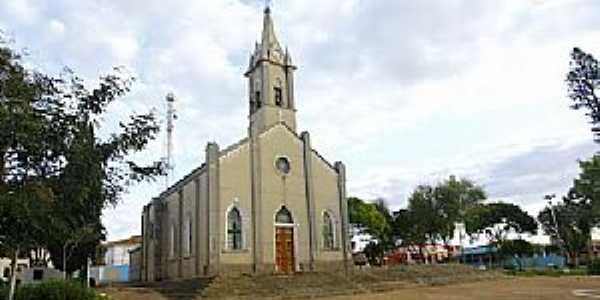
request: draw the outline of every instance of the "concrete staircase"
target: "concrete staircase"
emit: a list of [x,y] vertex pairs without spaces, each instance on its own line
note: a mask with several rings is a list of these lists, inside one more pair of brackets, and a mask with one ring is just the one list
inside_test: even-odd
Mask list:
[[275,275],[255,275],[221,276],[216,278],[203,292],[201,296],[208,299],[244,299],[299,298],[312,297],[320,295],[339,295],[348,294],[360,289],[354,283],[340,275],[328,273],[303,273],[288,276],[284,275],[279,276]]
[[211,283],[212,279],[208,278],[196,278],[192,279],[179,280],[167,281],[162,281],[144,284],[144,287],[151,289],[159,293],[166,298],[172,300],[195,300]]

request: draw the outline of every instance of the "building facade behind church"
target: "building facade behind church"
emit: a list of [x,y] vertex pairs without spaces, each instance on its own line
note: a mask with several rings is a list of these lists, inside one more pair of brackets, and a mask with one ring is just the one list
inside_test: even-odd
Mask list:
[[144,207],[142,217],[142,231],[143,237],[141,275],[142,280],[149,281],[208,276],[231,272],[288,273],[316,270],[336,270],[348,265],[349,256],[345,183],[345,167],[340,161],[333,165],[312,149],[309,132],[296,133],[296,100],[294,96],[294,66],[289,52],[281,47],[276,38],[269,8],[265,12],[261,43],[256,44],[245,75],[248,81],[249,115],[248,136],[237,143],[223,149],[215,143],[209,143],[205,150],[205,163],[166,190]]

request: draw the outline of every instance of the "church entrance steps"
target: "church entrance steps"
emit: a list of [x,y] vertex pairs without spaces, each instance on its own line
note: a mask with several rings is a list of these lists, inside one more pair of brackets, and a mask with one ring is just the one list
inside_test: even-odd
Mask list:
[[259,299],[301,297],[310,297],[317,295],[345,294],[354,289],[353,284],[341,275],[328,273],[298,273],[294,275],[283,275],[279,274],[271,275],[254,275],[222,276],[215,278],[214,282],[202,293],[202,299]]
[[504,278],[501,272],[493,271],[482,271],[463,265],[418,265],[414,266],[398,266],[379,268],[366,268],[362,270],[354,269],[349,276],[344,276],[343,272],[338,273],[326,272],[316,272],[298,273],[294,275],[249,275],[221,276],[214,279],[210,286],[203,291],[201,299],[280,299],[311,298],[319,296],[323,296],[374,293],[420,286],[441,285],[488,280],[495,280]]
[[156,282],[136,287],[132,285],[106,289],[114,300],[162,300],[215,299],[245,300],[256,299],[292,299],[311,298],[323,296],[359,294],[368,294],[427,286],[436,286],[492,280],[503,280],[507,278],[499,271],[481,271],[464,265],[414,265],[374,268],[354,269],[349,276],[344,276],[343,272],[339,273],[325,272],[299,273],[292,275],[224,275],[209,279],[198,279]]
[[[146,283],[135,283],[124,285],[120,287],[113,287],[117,289],[128,289],[132,292],[138,292],[135,294],[160,295],[161,299],[176,300],[194,300],[200,294],[210,285],[212,278],[192,278],[194,279],[169,280]],[[140,298],[140,300],[156,300],[151,297],[149,298]]]

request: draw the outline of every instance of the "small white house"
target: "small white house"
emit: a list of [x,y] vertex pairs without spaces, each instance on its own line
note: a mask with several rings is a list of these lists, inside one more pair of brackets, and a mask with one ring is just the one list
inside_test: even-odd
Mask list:
[[[0,280],[7,282],[10,280],[11,272],[11,259],[7,258],[0,258],[0,268],[1,272],[0,276]],[[17,262],[17,277],[19,277],[22,272],[28,268],[29,268],[29,259],[18,259]]]
[[104,262],[106,266],[112,266],[129,265],[129,251],[135,249],[141,245],[141,236],[131,236],[130,238],[121,240],[113,241],[108,242],[104,244],[106,250]]
[[[23,259],[18,259],[17,262],[16,279],[19,284],[26,284],[43,282],[48,280],[64,278],[63,272],[53,268],[50,263],[49,266],[39,266],[31,265],[29,259],[25,258]],[[0,258],[0,271],[1,269],[0,280],[9,283],[11,274],[11,260],[7,258]]]
[[[108,284],[114,282],[125,282],[130,281],[129,274],[130,276],[130,251],[140,247],[141,245],[141,236],[131,236],[130,238],[121,240],[107,242],[103,245],[106,249],[106,252],[104,256],[104,265],[94,266],[90,268],[90,276],[95,284]],[[134,278],[135,281],[138,278]]]

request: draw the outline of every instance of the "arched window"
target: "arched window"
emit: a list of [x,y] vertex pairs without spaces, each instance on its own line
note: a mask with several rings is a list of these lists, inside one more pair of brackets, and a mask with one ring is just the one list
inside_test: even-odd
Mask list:
[[176,234],[176,229],[174,224],[171,225],[170,236],[170,240],[169,255],[170,257],[174,257],[175,255],[175,250],[176,242],[175,244]]
[[191,254],[192,236],[192,223],[191,216],[187,215],[185,220],[186,220],[183,226],[184,226],[184,231],[182,235],[182,239],[184,240],[184,254],[187,255]]
[[11,275],[11,271],[9,267],[5,267],[3,273],[3,277],[5,278],[9,278]]
[[290,211],[284,206],[277,212],[275,219],[276,223],[287,224],[293,224],[293,219]]
[[154,225],[151,221],[148,226],[148,231],[149,239],[153,239],[154,237]]
[[241,215],[239,211],[235,206],[227,213],[227,233],[228,249],[235,250],[242,249],[242,224]]
[[274,96],[275,104],[280,107],[284,106],[283,105],[283,102],[282,85],[281,81],[278,77],[276,80],[276,82],[274,88]]
[[335,233],[334,223],[332,218],[329,212],[325,211],[323,214],[323,227],[322,231],[323,237],[323,245],[324,249],[334,249],[335,245],[334,238],[334,231]]
[[257,109],[261,108],[262,104],[261,99],[261,95],[260,91],[256,91],[255,93],[255,97],[256,107]]
[[188,254],[190,254],[192,253],[191,249],[192,249],[193,236],[193,232],[192,230],[193,228],[192,219],[190,216],[188,219]]

